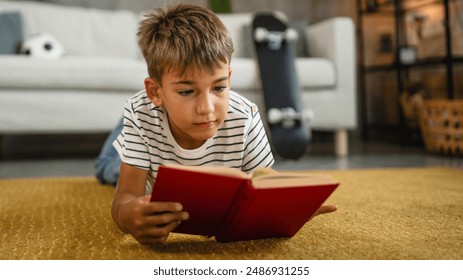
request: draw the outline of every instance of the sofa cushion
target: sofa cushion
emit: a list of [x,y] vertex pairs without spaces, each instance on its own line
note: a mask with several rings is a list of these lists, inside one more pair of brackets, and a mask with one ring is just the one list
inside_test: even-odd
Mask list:
[[231,88],[236,89],[257,90],[261,88],[260,76],[259,75],[258,68],[254,59],[235,57],[237,58],[232,58],[231,63],[231,68],[232,72],[231,77]]
[[[42,89],[103,89],[126,90],[136,90],[143,89],[143,80],[147,75],[146,64],[142,61],[116,57],[74,56],[65,56],[59,59],[51,60],[30,57],[22,55],[0,55],[0,83],[3,88]],[[297,63],[299,78],[301,85],[306,87],[313,83],[317,86],[330,86],[334,84],[332,80],[333,76],[332,69],[329,62],[322,59],[311,58],[309,59],[298,59]],[[231,82],[232,88],[236,89],[257,90],[261,88],[261,84],[258,67],[254,59],[244,58],[233,58],[231,62],[232,73]],[[313,72],[309,69],[319,69]]]
[[76,56],[65,56],[59,59],[53,60],[36,58],[22,55],[0,55],[0,82],[2,88],[35,89],[85,89],[118,90],[134,90],[134,92],[144,88],[144,79],[148,75],[144,61],[118,57]]
[[[334,64],[330,60],[322,58],[298,58],[295,64],[298,78],[301,88],[305,89],[320,88],[333,88],[336,84],[336,73]],[[233,58],[231,62],[232,75],[231,76],[231,88],[236,90],[239,92],[240,89],[249,90],[257,90],[262,88],[258,65],[254,59],[246,58]]]
[[63,44],[67,54],[74,55],[92,55],[119,56],[135,58],[139,55],[136,36],[138,25],[138,18],[136,14],[129,11],[110,11],[58,5],[37,2],[19,1],[0,1],[0,12],[9,11],[19,11],[23,19],[24,35],[26,37],[38,33],[48,33],[54,36]]
[[18,52],[21,43],[23,39],[23,35],[22,20],[20,14],[17,12],[6,12],[4,13],[0,13],[0,54],[13,54]]
[[298,76],[298,80],[300,84],[303,89],[307,89],[326,88],[326,87],[333,88],[336,86],[337,77],[336,76],[336,71],[334,63],[330,60],[323,58],[319,58],[312,57],[308,58],[298,58],[296,61],[296,69]]

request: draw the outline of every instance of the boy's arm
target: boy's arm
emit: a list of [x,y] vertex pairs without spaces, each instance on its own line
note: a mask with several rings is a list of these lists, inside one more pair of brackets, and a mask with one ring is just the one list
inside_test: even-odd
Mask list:
[[165,241],[171,231],[182,221],[188,219],[188,214],[181,211],[182,207],[179,203],[169,202],[150,202],[150,197],[144,195],[146,181],[148,175],[148,171],[134,167],[121,162],[121,169],[119,181],[111,211],[113,219],[121,229],[129,233],[142,244],[152,244]]
[[116,189],[115,197],[112,204],[112,210],[111,212],[113,219],[116,223],[122,230],[127,231],[127,229],[121,224],[119,214],[121,206],[134,200],[140,197],[144,196],[145,186],[148,174],[148,171],[142,169],[136,168],[122,162],[121,165],[120,176],[118,181],[118,185]]

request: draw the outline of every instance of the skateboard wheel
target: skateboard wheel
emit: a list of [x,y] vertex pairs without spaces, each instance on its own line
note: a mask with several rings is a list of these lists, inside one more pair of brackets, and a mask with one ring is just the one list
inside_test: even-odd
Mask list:
[[298,35],[297,31],[291,28],[289,28],[288,30],[287,28],[285,35],[285,39],[289,42],[297,41],[298,37]]
[[284,119],[282,122],[282,127],[286,129],[290,129],[294,127],[295,127],[296,123],[297,122],[293,119]]
[[282,32],[269,32],[268,37],[268,46],[270,50],[278,50],[280,49],[284,38]]
[[279,109],[275,108],[272,108],[268,110],[267,115],[268,122],[271,124],[275,124],[281,122],[282,118],[283,118],[283,114]]
[[254,38],[256,42],[262,42],[267,40],[269,33],[267,29],[265,28],[259,27],[255,29],[254,34]]
[[295,119],[296,120],[300,118],[299,114],[291,107],[281,108],[282,116],[283,114],[281,123],[283,128],[290,129],[294,127],[295,127],[296,123]]
[[296,125],[296,121],[294,120],[301,119],[299,115],[294,109],[290,107],[285,107],[287,108],[270,108],[267,113],[267,119],[269,123],[270,124],[274,125],[275,124],[281,123],[282,127],[288,129],[292,128]]

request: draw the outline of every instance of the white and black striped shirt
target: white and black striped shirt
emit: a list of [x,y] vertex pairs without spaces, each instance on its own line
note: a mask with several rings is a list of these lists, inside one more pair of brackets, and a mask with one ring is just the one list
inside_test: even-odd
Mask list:
[[192,150],[183,149],[175,141],[170,130],[166,112],[161,108],[155,106],[147,96],[144,90],[130,98],[126,103],[124,114],[124,128],[113,144],[124,163],[149,171],[145,192],[147,194],[151,193],[153,183],[157,175],[159,166],[172,163],[191,166],[207,165],[212,166],[224,166],[238,168],[248,173],[259,167],[268,167],[273,165],[274,160],[268,140],[256,105],[233,91],[230,91],[229,106],[228,113],[224,122],[217,132],[215,136],[209,139],[199,148]]

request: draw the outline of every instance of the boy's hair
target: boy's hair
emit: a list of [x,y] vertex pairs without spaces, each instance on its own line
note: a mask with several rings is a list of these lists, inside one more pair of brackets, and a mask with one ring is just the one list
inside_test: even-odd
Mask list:
[[147,64],[149,76],[157,80],[161,84],[163,74],[171,69],[179,70],[182,74],[189,66],[202,70],[207,70],[212,73],[219,63],[230,63],[232,53],[234,49],[231,37],[227,29],[218,17],[211,11],[203,7],[185,4],[170,5],[165,9],[157,8],[145,14],[143,19],[140,24],[138,35],[138,43]]

